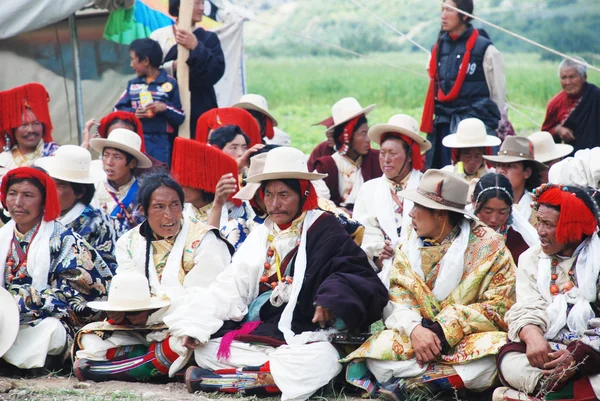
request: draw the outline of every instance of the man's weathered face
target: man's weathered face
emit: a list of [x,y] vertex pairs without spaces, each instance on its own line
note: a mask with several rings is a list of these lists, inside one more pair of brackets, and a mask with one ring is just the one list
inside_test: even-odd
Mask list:
[[44,128],[42,123],[38,119],[31,109],[26,108],[22,118],[23,124],[14,130],[15,141],[19,148],[22,148],[31,150],[36,148],[42,139]]
[[103,167],[109,181],[121,183],[126,180],[130,180],[132,175],[132,171],[137,165],[137,161],[135,158],[127,162],[127,157],[123,151],[111,148],[104,148],[102,154],[102,159]]
[[264,200],[267,211],[270,217],[277,225],[281,226],[290,223],[296,216],[299,210],[300,198],[297,193],[281,181],[276,180],[268,183],[265,188],[264,195]]
[[183,206],[178,194],[174,189],[165,186],[161,186],[152,193],[148,209],[143,211],[148,221],[149,226],[155,234],[161,237],[171,237],[175,235],[179,232],[183,215]]
[[370,139],[368,136],[368,130],[369,128],[367,123],[364,123],[355,131],[352,137],[351,142],[351,147],[360,155],[366,155],[369,151],[371,149],[370,144]]
[[440,235],[443,222],[439,212],[436,211],[415,203],[413,207],[409,213],[409,217],[411,217],[413,227],[419,237],[433,239]]
[[550,255],[558,254],[566,248],[567,244],[561,244],[556,239],[556,232],[560,214],[560,212],[552,208],[545,205],[540,205],[537,212],[537,218],[536,229],[539,236],[542,249],[545,254]]
[[530,167],[525,168],[524,162],[517,161],[519,162],[505,163],[495,163],[496,172],[508,178],[510,182],[513,189],[517,190],[525,187],[527,179],[531,176],[532,172]]
[[397,177],[402,173],[407,174],[412,168],[412,164],[411,160],[406,161],[407,155],[405,149],[404,140],[397,138],[391,138],[384,141],[381,145],[381,150],[379,157],[380,166],[387,179],[392,180]]
[[60,205],[62,214],[70,210],[81,198],[83,194],[76,194],[71,183],[58,179],[54,179],[56,186]]
[[40,190],[34,185],[27,181],[21,181],[10,186],[7,191],[6,198],[6,206],[17,226],[17,229],[24,234],[41,221],[44,213],[44,197]]
[[581,94],[582,89],[585,82],[586,82],[586,78],[580,75],[575,67],[565,67],[560,70],[560,80],[561,86],[567,95],[574,96]]
[[465,148],[459,150],[459,161],[463,162],[464,172],[468,175],[473,175],[483,166],[484,162],[483,156],[485,152],[485,148],[481,147],[474,148]]

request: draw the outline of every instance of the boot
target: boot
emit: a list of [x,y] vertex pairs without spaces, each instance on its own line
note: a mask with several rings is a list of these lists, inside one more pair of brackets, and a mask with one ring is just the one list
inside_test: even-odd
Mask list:
[[185,379],[187,389],[190,393],[194,393],[198,391],[207,392],[240,393],[244,395],[253,395],[266,396],[275,394],[280,392],[273,379],[268,362],[261,366],[240,368],[224,369],[214,371],[194,366],[187,368]]

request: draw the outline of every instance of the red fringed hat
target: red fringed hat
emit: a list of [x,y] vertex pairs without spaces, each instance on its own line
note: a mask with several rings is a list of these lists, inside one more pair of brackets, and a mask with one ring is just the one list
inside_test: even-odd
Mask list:
[[31,83],[0,92],[0,147],[6,146],[5,133],[9,136],[12,144],[16,144],[14,135],[12,130],[24,124],[23,115],[27,108],[33,112],[44,127],[43,142],[53,142],[52,135],[53,128],[50,117],[48,105],[50,98],[44,86],[38,83]]
[[2,204],[5,210],[8,210],[6,202],[6,196],[8,189],[8,184],[11,179],[36,179],[45,189],[44,221],[48,222],[57,219],[60,215],[61,210],[56,187],[54,180],[49,175],[42,171],[31,167],[20,167],[10,170],[3,178],[0,186],[1,200]]
[[593,235],[599,225],[594,214],[578,196],[574,193],[569,191],[567,186],[548,184],[544,184],[533,191],[534,196],[533,199],[536,209],[540,204],[546,204],[561,208],[556,230],[556,239],[559,243],[566,244],[581,241],[583,237]]
[[118,120],[130,122],[135,128],[135,132],[140,136],[141,140],[141,152],[145,153],[146,151],[143,132],[142,122],[136,117],[134,113],[123,111],[115,111],[102,118],[99,124],[98,128],[98,132],[101,137],[102,138],[106,139],[108,135],[108,129],[113,121]]
[[197,121],[196,136],[196,141],[203,143],[208,143],[208,134],[211,129],[214,130],[226,125],[237,125],[250,139],[250,146],[262,143],[259,125],[252,115],[245,109],[229,107],[231,108],[214,108],[204,113]]
[[172,156],[171,174],[176,181],[183,187],[190,187],[211,193],[215,193],[216,187],[220,179],[224,174],[231,173],[234,177],[238,177],[238,167],[237,163],[234,159],[217,148],[192,140],[181,138],[175,138]]

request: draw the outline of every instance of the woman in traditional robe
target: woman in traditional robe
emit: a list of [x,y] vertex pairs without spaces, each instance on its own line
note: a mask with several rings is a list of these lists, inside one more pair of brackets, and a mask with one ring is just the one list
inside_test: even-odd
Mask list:
[[504,237],[504,241],[512,256],[515,263],[518,262],[520,255],[529,248],[539,244],[539,238],[535,228],[518,213],[513,212],[513,194],[512,187],[509,180],[503,175],[492,173],[484,175],[475,186],[472,197],[473,210],[475,215],[484,223]]
[[466,211],[468,184],[461,178],[450,173],[430,169],[423,176],[417,189],[401,191],[399,195],[416,203],[410,213],[413,229],[407,241],[396,249],[393,268],[390,279],[389,302],[384,313],[385,330],[376,334],[342,361],[352,361],[346,376],[349,382],[372,392],[376,391],[364,370],[355,365],[364,360],[374,376],[380,393],[404,399],[407,389],[417,387],[441,390],[455,388],[482,390],[490,387],[496,376],[494,356],[506,341],[507,326],[504,321],[504,315],[514,302],[515,266],[502,238],[487,226],[466,218],[471,215]]
[[391,260],[393,256],[393,248],[405,240],[409,231],[410,218],[408,216],[412,208],[412,202],[403,199],[398,196],[399,192],[405,189],[416,189],[423,174],[419,171],[423,168],[421,153],[426,151],[431,147],[430,143],[419,135],[417,121],[410,116],[399,114],[390,118],[388,124],[378,124],[369,129],[369,138],[381,147],[379,158],[380,167],[383,172],[383,176],[366,182],[361,189],[354,207],[353,217],[365,226],[365,235],[361,247],[378,270],[383,270],[385,260],[386,269],[382,276],[387,286],[391,267]]
[[[164,172],[146,176],[140,188],[139,202],[146,219],[143,223],[122,236],[117,243],[116,253],[118,265],[117,276],[124,272],[134,272],[142,274],[148,279],[151,294],[160,297],[165,297],[173,301],[198,287],[208,287],[229,264],[231,254],[230,247],[220,236],[217,230],[183,213],[184,194],[182,188]],[[74,366],[75,373],[80,380],[106,381],[110,380],[143,381],[175,372],[183,367],[190,355],[181,338],[174,337],[164,323],[164,317],[170,312],[162,308],[157,311],[134,313],[109,313],[110,320],[86,326],[78,333],[76,346],[78,359]],[[145,354],[149,358],[139,358]]]
[[353,98],[344,98],[333,105],[332,110],[334,125],[327,130],[332,132],[336,145],[336,152],[331,156],[325,156],[318,159],[314,165],[317,172],[329,175],[324,181],[316,183],[319,196],[332,201],[338,206],[344,208],[350,215],[361,187],[363,183],[373,178],[380,177],[382,173],[378,158],[379,151],[371,149],[368,134],[368,124],[366,115],[375,108],[375,104],[364,108]]
[[483,157],[485,155],[491,155],[491,148],[500,145],[501,141],[498,137],[491,135],[487,135],[486,128],[482,121],[474,118],[469,118],[461,121],[458,125],[456,133],[448,135],[443,139],[442,144],[447,148],[452,149],[452,164],[444,167],[442,170],[451,172],[460,176],[469,182],[473,179],[477,179],[490,172],[494,172],[494,169],[489,167]]

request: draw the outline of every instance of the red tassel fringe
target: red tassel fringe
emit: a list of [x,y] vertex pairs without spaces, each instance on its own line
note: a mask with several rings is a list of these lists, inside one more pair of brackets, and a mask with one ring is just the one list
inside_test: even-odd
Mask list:
[[116,120],[127,121],[131,123],[136,127],[135,131],[140,137],[142,142],[141,145],[141,152],[144,153],[146,152],[142,124],[140,120],[136,117],[134,113],[123,111],[115,111],[102,118],[99,124],[98,129],[98,133],[102,138],[106,139],[108,135],[108,128],[112,122]]
[[215,108],[206,112],[198,119],[196,129],[196,141],[204,144],[208,142],[209,131],[214,130],[225,125],[237,125],[250,139],[250,146],[262,143],[262,139],[259,126],[257,122],[248,111],[243,109],[242,108]]

